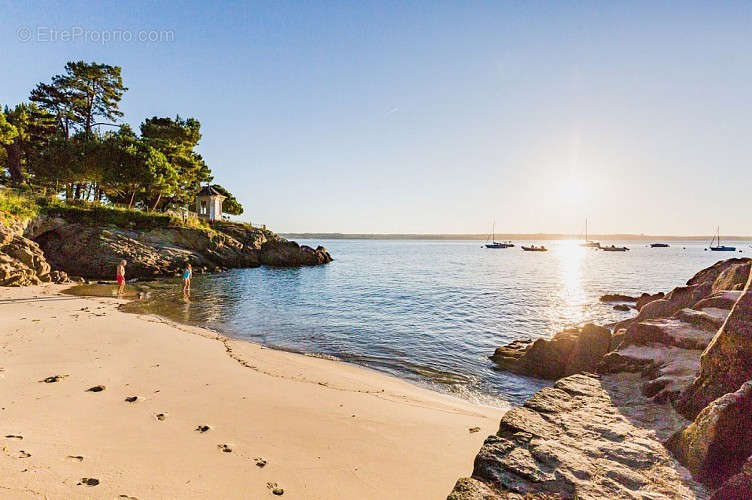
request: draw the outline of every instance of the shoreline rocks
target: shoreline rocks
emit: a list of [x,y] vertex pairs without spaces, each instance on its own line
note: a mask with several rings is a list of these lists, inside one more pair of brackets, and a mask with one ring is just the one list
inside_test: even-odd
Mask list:
[[[586,328],[559,332],[551,340],[519,341],[498,348],[492,357],[497,368],[546,379],[562,378],[504,416],[497,434],[489,437],[476,458],[472,477],[459,479],[449,498],[456,500],[491,498],[574,498],[705,497],[707,493],[678,469],[668,451],[689,468],[695,479],[713,490],[712,499],[751,498],[752,490],[752,259],[732,258],[710,266],[667,294],[644,294],[636,300],[637,316],[609,325],[611,329],[592,339],[583,334]],[[603,420],[612,415],[622,416],[645,436],[621,431],[624,422]],[[569,364],[574,352],[587,352],[586,362]],[[628,297],[611,294],[606,299]],[[596,462],[597,474],[589,469]],[[600,376],[586,373],[597,370]]]
[[594,371],[601,359],[609,350],[611,339],[611,332],[607,328],[588,324],[579,329],[565,330],[556,334],[550,340],[540,339],[533,342],[516,341],[496,349],[490,359],[496,363],[498,369],[505,370],[520,374],[548,379],[555,379],[583,371]]
[[198,271],[219,271],[230,268],[256,267],[263,265],[286,267],[318,265],[331,262],[332,258],[323,247],[315,249],[285,240],[268,230],[225,222],[213,223],[211,229],[174,226],[147,228],[129,228],[110,225],[99,226],[86,223],[68,223],[59,217],[30,223],[29,234],[39,245],[52,266],[69,274],[91,279],[112,278],[119,260],[126,259],[128,275],[143,278],[170,276],[180,272],[188,262]]
[[452,500],[499,498],[690,498],[702,490],[696,483],[684,481],[670,454],[641,422],[633,421],[626,405],[636,403],[623,397],[614,390],[622,381],[610,382],[592,374],[578,374],[561,379],[552,386],[540,390],[521,407],[513,408],[502,417],[498,432],[488,437],[475,459],[472,477],[459,479],[448,498]]

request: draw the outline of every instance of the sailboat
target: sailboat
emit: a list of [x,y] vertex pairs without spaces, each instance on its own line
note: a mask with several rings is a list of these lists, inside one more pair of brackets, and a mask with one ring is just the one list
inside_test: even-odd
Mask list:
[[586,217],[585,224],[585,242],[581,243],[580,245],[581,247],[596,248],[600,248],[600,244],[599,242],[591,241],[588,239],[588,224],[587,219]]
[[[737,248],[724,245],[721,245],[720,241],[719,230],[718,226],[716,234],[711,241],[710,246],[710,250],[715,251],[736,251]],[[714,246],[714,243],[717,239],[717,245]]]
[[486,248],[499,249],[514,247],[515,245],[510,242],[512,241],[502,242],[495,242],[495,220],[492,226],[492,230],[491,243],[486,243],[485,246]]

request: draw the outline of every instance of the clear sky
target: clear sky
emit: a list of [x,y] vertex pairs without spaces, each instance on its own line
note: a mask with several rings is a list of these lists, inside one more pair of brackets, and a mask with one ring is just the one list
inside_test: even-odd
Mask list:
[[[725,234],[752,234],[752,164],[752,2],[524,2],[520,1],[394,2],[189,2],[0,2],[0,105],[24,101],[35,84],[61,72],[66,61],[83,59],[122,66],[127,92],[120,108],[133,126],[152,115],[194,117],[201,121],[203,137],[199,149],[214,172],[216,181],[234,192],[247,209],[243,217],[281,232],[312,231],[415,233],[486,233],[494,216],[498,232],[579,232],[588,216],[592,233],[711,234],[718,223]],[[73,41],[53,40],[52,29],[78,36]],[[133,41],[102,41],[128,30]],[[138,36],[162,37],[166,41],[138,42]]]

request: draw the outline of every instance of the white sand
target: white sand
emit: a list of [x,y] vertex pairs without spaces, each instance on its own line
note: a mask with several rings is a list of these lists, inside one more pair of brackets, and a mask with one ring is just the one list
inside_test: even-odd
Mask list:
[[[436,393],[376,372],[343,363],[266,349],[248,342],[226,340],[209,331],[171,324],[155,317],[130,315],[118,311],[116,299],[82,298],[59,295],[60,285],[28,288],[0,288],[0,457],[0,498],[276,498],[266,483],[276,483],[285,490],[283,498],[446,498],[457,478],[471,474],[473,459],[486,436],[496,431],[502,411]],[[82,478],[97,478],[97,486],[78,485]],[[66,375],[56,383],[39,382],[52,375]],[[98,383],[107,387],[102,393],[85,391]],[[201,423],[212,428],[203,434],[194,430]],[[263,457],[268,464],[260,469],[254,457]],[[228,444],[233,452],[220,452],[219,444]],[[136,403],[124,402],[124,397],[138,395]],[[478,426],[481,431],[470,434],[469,428]],[[154,415],[167,414],[161,422]]]

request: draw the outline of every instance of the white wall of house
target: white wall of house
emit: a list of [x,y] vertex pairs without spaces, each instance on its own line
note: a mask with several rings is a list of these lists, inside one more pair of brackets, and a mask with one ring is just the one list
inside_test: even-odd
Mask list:
[[197,204],[197,212],[199,216],[212,220],[221,220],[222,216],[222,209],[223,197],[203,197],[198,199]]

